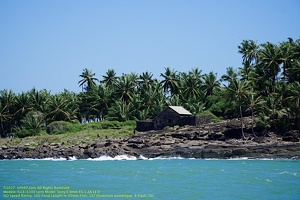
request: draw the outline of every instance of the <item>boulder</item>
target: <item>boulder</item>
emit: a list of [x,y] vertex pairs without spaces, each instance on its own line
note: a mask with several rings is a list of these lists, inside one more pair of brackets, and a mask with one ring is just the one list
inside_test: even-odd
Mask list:
[[295,142],[299,142],[300,138],[300,135],[299,130],[292,130],[287,132],[286,132],[282,139],[284,141]]

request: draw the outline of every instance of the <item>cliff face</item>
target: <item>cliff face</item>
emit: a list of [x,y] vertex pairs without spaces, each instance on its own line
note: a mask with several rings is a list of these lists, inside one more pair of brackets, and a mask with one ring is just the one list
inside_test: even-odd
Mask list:
[[279,137],[273,134],[261,137],[251,137],[251,128],[250,120],[245,120],[245,131],[248,136],[248,140],[241,139],[241,135],[240,124],[238,120],[230,120],[217,123],[213,123],[200,126],[189,126],[181,128],[166,130],[157,130],[138,133],[128,138],[99,140],[95,141],[91,144],[87,144],[83,141],[78,145],[67,146],[63,144],[52,143],[40,145],[33,149],[27,146],[19,147],[10,147],[2,146],[0,149],[0,159],[45,158],[52,157],[56,158],[61,157],[67,158],[75,156],[80,159],[91,158],[96,158],[102,155],[114,156],[121,155],[129,155],[138,157],[141,155],[150,158],[161,156],[162,157],[176,157],[178,156],[188,158],[234,158],[239,157],[262,158],[300,158],[300,152],[299,131],[291,131],[286,133],[284,137]]

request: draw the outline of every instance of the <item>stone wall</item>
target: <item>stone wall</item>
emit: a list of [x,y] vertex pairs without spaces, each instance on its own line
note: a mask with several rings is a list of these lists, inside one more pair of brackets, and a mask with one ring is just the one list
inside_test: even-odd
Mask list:
[[182,116],[180,119],[178,124],[176,125],[183,126],[188,125],[195,126],[196,124],[196,117],[194,116]]
[[137,121],[136,124],[136,130],[142,132],[152,130],[154,130],[154,122],[151,120],[145,120],[143,121]]
[[157,116],[153,121],[154,121],[154,129],[158,130],[161,129],[162,129],[167,126],[174,126],[179,124],[181,116],[173,110],[170,108],[166,108],[165,110],[158,115]]
[[[211,122],[211,115],[199,116],[180,116],[180,118],[177,117],[179,116],[173,116],[172,121],[173,122],[168,121],[169,118],[166,118],[165,115],[162,115],[154,120],[158,120],[156,121],[149,120],[139,121],[135,122],[137,123],[136,130],[142,132],[151,130],[155,130],[162,129],[167,126],[173,126],[177,125],[182,126],[188,125],[192,126],[196,126],[209,123]],[[171,117],[173,115],[169,113],[167,117]]]
[[206,115],[202,116],[196,116],[195,119],[195,124],[196,126],[199,125],[210,123],[212,119],[212,116],[210,115]]

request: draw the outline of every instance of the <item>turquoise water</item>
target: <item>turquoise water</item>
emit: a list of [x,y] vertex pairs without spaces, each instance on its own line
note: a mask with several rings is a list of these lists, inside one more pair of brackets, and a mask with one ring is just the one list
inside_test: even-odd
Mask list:
[[70,161],[62,160],[4,160],[0,161],[0,177],[1,193],[0,199],[111,199],[216,199],[281,199],[300,199],[300,161],[286,160],[208,160],[186,159],[159,159],[155,160],[125,160],[121,161],[107,160],[74,160]]

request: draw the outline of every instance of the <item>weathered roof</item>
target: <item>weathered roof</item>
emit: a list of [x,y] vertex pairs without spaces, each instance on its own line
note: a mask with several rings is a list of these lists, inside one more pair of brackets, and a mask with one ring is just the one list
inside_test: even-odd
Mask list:
[[181,106],[169,106],[169,108],[170,108],[176,112],[180,115],[192,115],[190,112]]

